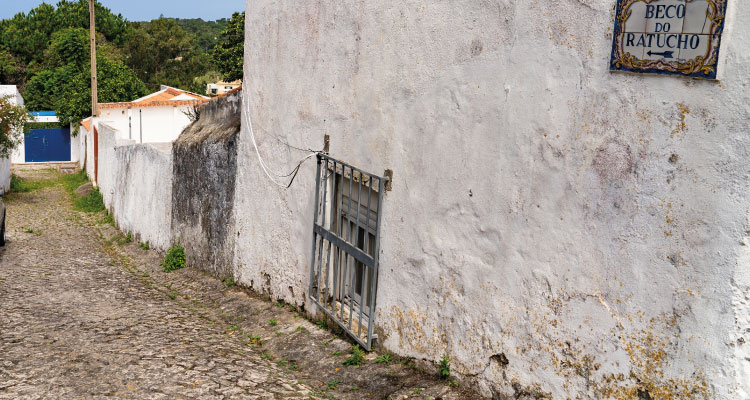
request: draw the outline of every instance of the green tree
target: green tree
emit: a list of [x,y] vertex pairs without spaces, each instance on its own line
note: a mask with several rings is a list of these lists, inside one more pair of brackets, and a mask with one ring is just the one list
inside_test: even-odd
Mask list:
[[25,125],[30,119],[29,115],[25,107],[11,103],[8,97],[0,97],[0,158],[8,158],[13,150],[22,142]]
[[25,67],[22,62],[9,51],[0,48],[0,83],[7,84],[11,84],[19,86],[22,91],[23,89],[25,71]]
[[[87,63],[84,68],[79,68],[72,63],[49,71],[45,71],[37,75],[29,82],[25,96],[28,108],[36,110],[52,110],[56,111],[61,124],[73,123],[75,125],[81,120],[91,115],[91,101],[90,74]],[[135,73],[122,63],[97,57],[98,97],[100,102],[122,102],[131,101],[148,93],[145,86],[138,78]]]
[[214,49],[212,54],[220,72],[224,73],[224,79],[228,81],[234,81],[243,78],[244,41],[245,12],[241,13],[234,13],[228,23],[227,27],[222,33],[218,44]]
[[202,19],[180,19],[178,18],[173,20],[187,32],[195,36],[197,41],[197,45],[206,53],[210,52],[216,44],[223,30],[225,29],[229,20],[225,18],[214,21],[205,21]]
[[52,41],[48,50],[48,62],[52,65],[58,65],[73,64],[81,68],[89,61],[90,53],[89,34],[84,28],[67,28],[56,32],[52,36]]
[[196,76],[202,75],[214,68],[212,59],[197,45],[195,36],[188,33],[172,19],[160,18],[149,22],[133,23],[125,45],[126,62],[147,85],[152,90],[158,90],[161,84],[184,88],[189,87]]

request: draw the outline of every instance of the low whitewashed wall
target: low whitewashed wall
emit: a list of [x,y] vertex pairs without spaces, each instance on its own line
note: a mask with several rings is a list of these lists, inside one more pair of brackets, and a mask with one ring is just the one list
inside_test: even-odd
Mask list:
[[105,205],[122,231],[131,233],[141,241],[149,241],[154,248],[165,249],[171,245],[171,212],[172,162],[171,143],[153,144],[136,144],[132,141],[120,140],[116,131],[101,121],[98,125],[99,139],[99,188],[103,196]]
[[0,159],[0,187],[4,192],[8,192],[10,188],[11,170],[11,162],[9,158]]
[[117,179],[118,169],[117,161],[114,150],[118,143],[122,144],[121,140],[117,139],[117,131],[107,124],[101,122],[97,124],[98,132],[98,178],[97,183],[102,194],[105,206],[112,212],[112,207]]
[[[393,169],[393,191],[386,194],[383,211],[378,299],[378,329],[382,345],[401,354],[437,361],[444,353],[452,356],[453,369],[488,396],[570,398],[750,398],[750,198],[749,73],[750,7],[730,0],[720,58],[720,82],[608,72],[615,0],[545,2],[449,0],[444,2],[359,0],[290,2],[274,0],[247,1],[244,92],[261,154],[274,172],[288,172],[304,154],[283,145],[274,135],[298,147],[321,149],[324,134],[331,134],[331,155],[374,173]],[[236,260],[240,281],[297,304],[305,303],[311,244],[315,163],[305,164],[290,190],[275,187],[261,171],[247,124],[240,135],[235,205],[238,235]]]
[[117,226],[124,232],[130,232],[141,242],[149,241],[152,247],[163,250],[169,248],[172,243],[171,220],[172,202],[171,198],[172,178],[172,147],[170,143],[153,143],[151,144],[138,144],[122,145],[115,148],[117,174],[111,207]]

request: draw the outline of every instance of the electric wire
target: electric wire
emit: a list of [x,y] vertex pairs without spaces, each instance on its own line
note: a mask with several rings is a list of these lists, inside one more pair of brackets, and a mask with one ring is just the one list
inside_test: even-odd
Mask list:
[[[272,183],[282,188],[286,189],[290,187],[294,181],[300,169],[304,162],[313,157],[317,156],[318,152],[303,149],[291,145],[275,135],[271,134],[280,142],[291,148],[311,153],[300,160],[295,167],[288,174],[279,174],[274,172],[267,166],[260,153],[258,147],[255,137],[252,123],[252,119],[250,115],[251,109],[246,96],[243,100],[243,105],[245,113],[245,117],[244,118],[250,134],[254,149],[258,158],[261,168]],[[288,183],[283,183],[275,178],[290,178]]]

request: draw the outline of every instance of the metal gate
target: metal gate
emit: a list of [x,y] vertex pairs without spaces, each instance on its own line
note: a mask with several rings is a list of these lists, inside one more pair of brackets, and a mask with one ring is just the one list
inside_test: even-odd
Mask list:
[[317,165],[314,224],[309,289],[310,298],[332,319],[365,349],[369,351],[376,336],[373,332],[375,318],[378,269],[379,232],[384,185],[388,179],[366,172],[322,154],[317,155]]
[[25,162],[71,161],[71,141],[69,128],[63,128],[61,129],[31,129],[29,133],[24,136],[24,142]]

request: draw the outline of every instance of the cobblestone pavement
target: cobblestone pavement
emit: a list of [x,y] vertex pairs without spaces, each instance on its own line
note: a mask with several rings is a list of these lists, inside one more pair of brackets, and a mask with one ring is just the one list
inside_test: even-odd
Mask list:
[[[70,196],[58,185],[32,192],[6,195],[8,245],[0,250],[0,399],[138,398],[252,399],[305,398],[354,399],[419,399],[450,400],[478,398],[469,388],[459,387],[437,378],[434,363],[389,355],[387,362],[376,361],[377,353],[369,353],[361,367],[343,367],[343,362],[351,353],[351,342],[322,323],[310,321],[302,309],[272,300],[191,266],[165,274],[159,265],[164,253],[141,248],[136,240],[131,242],[109,223],[103,223],[105,213],[89,214],[73,211]],[[56,179],[56,173],[20,171],[26,177]]]
[[307,398],[311,390],[277,364],[259,357],[258,352],[243,345],[238,337],[174,304],[169,297],[114,264],[112,259],[104,250],[98,232],[81,223],[79,214],[72,211],[67,193],[58,186],[26,194],[12,195],[7,204],[7,246],[0,251],[0,399],[62,399],[116,397],[159,399],[164,398],[194,398],[207,399],[231,397],[262,398]]

